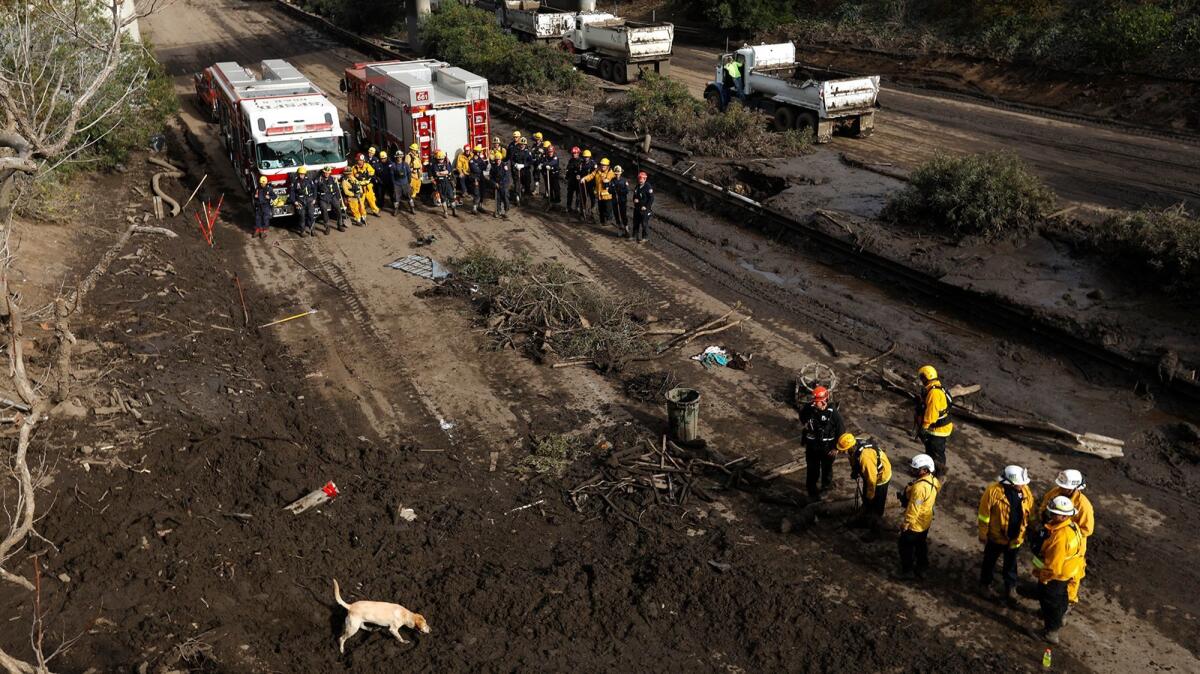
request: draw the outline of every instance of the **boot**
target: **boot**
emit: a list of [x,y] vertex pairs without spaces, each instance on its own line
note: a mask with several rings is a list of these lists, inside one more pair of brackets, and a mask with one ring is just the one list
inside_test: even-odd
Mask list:
[[410,211],[411,214],[415,214],[415,204],[414,200],[410,199],[409,200],[408,202]]
[[298,237],[303,238],[306,236],[306,230],[302,228],[298,232]]
[[343,232],[347,229],[344,223],[344,222],[339,221],[338,225],[337,226],[338,231]]
[[1043,640],[1047,643],[1055,645],[1060,644],[1059,630],[1055,629],[1056,630],[1043,630],[1041,634]]

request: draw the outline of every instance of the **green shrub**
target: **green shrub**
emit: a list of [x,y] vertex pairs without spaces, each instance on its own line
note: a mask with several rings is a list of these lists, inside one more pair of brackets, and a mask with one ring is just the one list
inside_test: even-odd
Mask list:
[[509,84],[534,92],[567,93],[592,89],[581,74],[573,66],[567,52],[547,46],[523,43],[497,26],[494,15],[477,8],[464,6],[453,0],[444,0],[421,25],[421,35],[427,54],[486,77],[492,85]]
[[106,95],[110,97],[118,97],[125,84],[140,73],[145,73],[145,87],[114,113],[119,119],[110,132],[99,140],[91,150],[91,154],[100,166],[107,168],[125,161],[132,150],[147,148],[150,137],[163,131],[166,121],[179,110],[179,101],[174,90],[174,83],[162,65],[153,57],[151,45],[147,42],[143,45],[131,44],[129,48],[136,53],[136,57],[126,62],[113,78]]
[[535,438],[532,443],[531,454],[522,458],[517,465],[517,472],[527,475],[533,473],[552,476],[561,478],[574,460],[583,454],[582,450],[577,439],[570,436],[558,434],[551,434]]
[[349,30],[370,32],[376,34],[382,34],[390,31],[404,18],[405,4],[396,0],[304,0],[299,4],[303,8],[329,18],[340,26]]
[[1172,32],[1175,16],[1167,9],[1150,4],[1102,8],[1083,31],[1092,56],[1097,63],[1115,66],[1147,57],[1162,45]]
[[1026,166],[1016,155],[1009,153],[991,153],[961,157],[939,156],[917,168],[911,175],[909,185],[890,199],[882,215],[885,220],[903,224],[910,224],[957,236],[980,235],[992,239],[1019,233],[1042,219],[1053,206],[1054,195]]
[[1172,290],[1200,290],[1200,218],[1180,205],[1163,209],[1146,209],[1133,213],[1124,213],[1109,218],[1089,234],[1090,242],[1097,248],[1125,264],[1132,262]]
[[627,94],[626,100],[616,111],[617,123],[624,128],[675,142],[701,156],[726,157],[752,155],[765,157],[802,155],[811,148],[811,137],[794,130],[781,133],[770,132],[763,114],[734,103],[724,112],[711,109],[708,104],[693,97],[682,82],[651,73],[646,75]]

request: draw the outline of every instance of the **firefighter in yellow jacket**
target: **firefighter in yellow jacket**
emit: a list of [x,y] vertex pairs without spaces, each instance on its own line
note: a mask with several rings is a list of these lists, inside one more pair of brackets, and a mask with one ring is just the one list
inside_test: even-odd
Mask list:
[[375,174],[374,168],[366,161],[366,157],[361,153],[356,156],[355,164],[350,170],[351,176],[363,187],[363,202],[367,210],[377,217],[382,217],[376,202],[373,186]]
[[1004,586],[1004,598],[1010,602],[1014,601],[1012,593],[1017,583],[1017,554],[1025,539],[1034,506],[1034,498],[1028,486],[1029,482],[1028,471],[1023,467],[1012,465],[1006,467],[997,480],[986,488],[981,498],[977,516],[979,541],[985,545],[979,580],[980,593],[988,597],[993,596],[992,583],[996,562],[1003,557],[1002,573]]
[[922,388],[918,396],[915,420],[915,433],[924,445],[925,451],[933,460],[936,466],[935,475],[944,482],[947,474],[946,444],[954,428],[949,415],[952,399],[941,383],[936,369],[930,365],[924,365],[916,372]]
[[365,225],[365,208],[363,200],[363,196],[364,192],[360,182],[347,172],[342,175],[342,192],[351,215],[352,222],[358,225]]
[[868,528],[867,541],[877,538],[881,527],[889,484],[892,476],[892,467],[886,453],[869,441],[858,439],[850,433],[844,433],[838,438],[837,447],[840,452],[850,453],[851,477],[856,480],[861,479],[863,502],[863,508],[856,521],[865,524]]
[[1053,498],[1047,509],[1048,523],[1044,525],[1048,535],[1033,560],[1034,572],[1040,584],[1039,596],[1044,626],[1042,636],[1048,643],[1057,644],[1064,617],[1069,607],[1068,586],[1071,581],[1081,575],[1086,564],[1086,537],[1072,518],[1078,514],[1069,497],[1060,495]]
[[613,195],[610,189],[610,184],[616,175],[610,168],[610,159],[602,158],[596,169],[581,177],[580,181],[585,185],[590,182],[594,183],[593,188],[593,194],[597,201],[599,213],[599,223],[603,225],[607,222],[613,199]]
[[[1086,486],[1081,471],[1069,469],[1059,473],[1055,481],[1055,487],[1045,494],[1040,504],[1039,512],[1047,512],[1054,498],[1064,496],[1070,500],[1075,510],[1072,520],[1078,527],[1085,539],[1090,538],[1095,529],[1094,510],[1089,498],[1082,493]],[[1086,563],[1079,567],[1079,574],[1068,583],[1068,599],[1071,605],[1077,603],[1080,584],[1085,575]]]
[[901,565],[899,580],[924,579],[928,566],[928,534],[933,520],[935,503],[941,484],[933,474],[935,466],[932,458],[925,454],[920,454],[911,459],[910,472],[914,478],[902,492],[896,494],[904,507],[904,512],[898,544]]
[[410,192],[410,199],[414,200],[418,197],[422,181],[421,177],[424,165],[420,151],[420,147],[416,142],[409,145],[409,150],[404,157],[404,162],[410,167],[410,180],[409,184]]

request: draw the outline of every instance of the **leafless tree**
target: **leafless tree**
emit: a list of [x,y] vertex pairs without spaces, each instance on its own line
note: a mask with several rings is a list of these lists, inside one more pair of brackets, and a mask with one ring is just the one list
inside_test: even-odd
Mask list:
[[[156,10],[162,0],[141,0],[136,9],[133,0],[17,0],[0,3],[0,223],[4,223],[0,243],[0,340],[7,345],[8,387],[15,395],[16,447],[0,450],[3,466],[0,479],[13,481],[17,490],[3,502],[8,520],[0,531],[0,584],[10,584],[34,593],[36,584],[13,569],[13,561],[36,538],[38,480],[30,468],[30,445],[36,429],[54,403],[65,395],[69,372],[53,373],[53,369],[69,369],[68,347],[74,340],[67,323],[68,311],[62,297],[55,301],[55,329],[60,355],[52,361],[46,380],[56,382],[53,395],[46,395],[27,370],[24,351],[21,298],[8,282],[14,258],[12,226],[13,207],[20,194],[18,176],[33,177],[82,152],[112,130],[114,113],[146,86],[145,71],[122,69],[132,54],[126,28]],[[53,654],[47,655],[42,647],[40,607],[35,610],[31,661],[23,660],[0,649],[0,667],[9,674],[47,674]]]

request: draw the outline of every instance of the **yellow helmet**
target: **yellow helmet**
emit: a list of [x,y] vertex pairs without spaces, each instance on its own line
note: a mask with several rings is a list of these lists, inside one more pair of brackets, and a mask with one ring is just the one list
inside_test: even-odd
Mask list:
[[539,141],[543,139],[543,134],[540,132],[535,132],[533,138],[534,136],[534,139]]
[[484,149],[482,145],[476,144],[474,147],[474,151],[477,152],[482,152]]
[[373,155],[377,152],[377,148],[373,146],[369,147],[368,152],[369,155]]
[[583,157],[589,158],[593,155],[592,154],[590,150],[584,150],[583,153]]
[[848,451],[856,445],[857,440],[853,434],[849,433],[843,433],[837,440],[837,449],[844,452]]
[[935,368],[930,365],[924,365],[918,369],[917,373],[919,377],[926,381],[930,381],[938,379],[938,374]]
[[262,185],[266,185],[268,182],[268,178],[265,176],[260,176],[259,180],[259,184]]
[[514,139],[518,139],[522,137],[520,131],[513,131],[512,136]]
[[302,165],[297,169],[297,173],[300,175],[305,175],[307,172],[307,167]]
[[418,144],[416,143],[412,143],[408,148],[412,151],[418,151],[420,148]]
[[446,154],[444,151],[439,149],[440,150],[437,150],[435,154],[436,158],[445,158]]
[[600,162],[601,167],[602,166],[609,166],[611,161],[607,158],[602,158]]
[[380,153],[379,151],[379,156],[381,159],[385,159],[388,157],[388,153],[385,151],[381,151]]
[[543,148],[550,148],[552,144],[550,141],[545,141],[541,144]]
[[501,160],[503,157],[503,153],[498,150],[493,152],[491,156],[493,160]]

